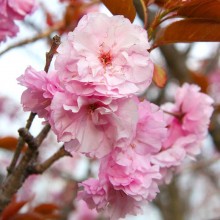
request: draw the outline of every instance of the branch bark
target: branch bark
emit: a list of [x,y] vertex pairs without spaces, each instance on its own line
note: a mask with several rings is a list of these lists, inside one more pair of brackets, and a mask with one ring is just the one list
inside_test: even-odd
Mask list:
[[2,55],[11,50],[15,48],[19,47],[35,42],[39,40],[50,36],[53,32],[57,31],[65,25],[61,22],[62,23],[59,23],[55,25],[43,32],[38,34],[35,36],[34,37],[22,40],[16,43],[11,45],[2,51],[1,50],[0,55]]
[[[35,138],[30,134],[29,129],[33,122],[34,118],[36,114],[35,113],[31,113],[27,122],[26,127],[18,130],[19,134],[19,140],[17,148],[14,156],[10,165],[8,169],[8,175],[4,180],[1,186],[0,191],[0,214],[4,209],[10,202],[13,196],[22,185],[25,180],[30,174],[29,169],[36,161],[38,153],[38,149],[42,142],[46,137],[50,129],[50,125],[45,125],[41,132],[40,132],[36,138]],[[56,52],[56,50],[60,43],[60,37],[55,36],[50,50],[46,55],[46,63],[44,69],[47,73],[48,71],[53,57]],[[69,155],[64,149],[59,150],[51,159],[44,162],[46,163],[40,166],[42,172],[48,168],[57,160],[63,156]],[[23,146],[25,142],[28,144],[28,149],[24,154],[19,162],[18,162],[21,152]]]

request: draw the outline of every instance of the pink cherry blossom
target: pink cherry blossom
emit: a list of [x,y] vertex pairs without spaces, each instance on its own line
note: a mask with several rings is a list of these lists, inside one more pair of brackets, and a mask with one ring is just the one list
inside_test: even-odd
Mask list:
[[48,74],[45,73],[47,72],[41,71],[37,71],[31,67],[28,67],[23,75],[18,78],[19,83],[27,88],[23,93],[21,98],[21,102],[23,106],[24,111],[31,111],[38,114],[39,117],[47,118],[49,113],[50,104],[54,94],[58,91],[62,91],[57,75],[52,72]]
[[4,17],[6,18],[19,20],[23,20],[24,18],[27,14],[31,14],[35,8],[35,0],[3,0],[1,1],[0,2],[0,6],[1,10],[0,13],[0,17]]
[[105,95],[110,94],[117,96],[130,95],[128,94],[143,92],[151,82],[153,71],[153,64],[149,56],[147,49],[149,49],[149,44],[147,40],[147,32],[139,26],[131,24],[130,21],[122,16],[116,16],[108,17],[107,15],[100,13],[89,13],[82,18],[74,31],[69,33],[67,40],[62,43],[58,49],[58,55],[54,65],[58,71],[61,81],[65,82],[67,85],[73,81],[78,81],[84,83],[90,83],[95,86],[95,90]]
[[99,214],[95,211],[97,210],[92,210],[88,208],[87,204],[82,200],[81,201],[77,201],[77,203],[75,205],[75,210],[68,216],[68,220],[97,220],[99,216]]
[[17,33],[19,29],[18,28],[14,22],[12,22],[14,21],[3,17],[1,18],[0,16],[0,42],[6,40],[6,37],[12,37],[16,36]]
[[[179,138],[188,136],[189,135],[194,135],[194,140],[201,142],[206,136],[208,132],[208,127],[213,110],[212,103],[213,105],[213,100],[207,95],[200,92],[200,88],[196,85],[190,85],[185,83],[182,87],[178,89],[176,95],[174,104],[170,103],[166,104],[162,107],[165,112],[167,112],[167,116],[168,132],[169,133],[167,139],[164,143],[164,148],[167,148],[173,145]],[[195,147],[195,143],[193,143],[192,148],[188,146],[187,151],[188,153],[193,155],[199,152]]]
[[87,180],[82,183],[85,190],[79,193],[79,197],[86,201],[89,207],[92,209],[96,208],[97,211],[102,211],[107,209],[108,214],[111,220],[115,220],[124,217],[128,214],[132,214],[135,215],[141,213],[141,206],[148,201],[152,201],[159,191],[157,182],[160,180],[161,176],[159,172],[159,166],[155,165],[151,165],[149,158],[150,157],[138,155],[130,145],[128,148],[114,148],[112,152],[101,160],[101,164],[99,174],[99,180],[91,179]]
[[1,0],[0,3],[0,42],[5,41],[7,36],[12,37],[16,36],[16,35],[19,30],[17,26],[14,22],[14,20],[23,20],[26,15],[30,14],[34,11],[35,7],[35,0]]
[[139,103],[138,107],[139,109],[138,113],[139,117],[136,131],[136,135],[134,139],[132,141],[132,145],[133,145],[136,152],[140,154],[146,154],[159,152],[162,146],[162,143],[165,139],[167,135],[166,122],[164,118],[164,116],[163,111],[159,109],[159,107],[145,100],[145,101]]
[[100,180],[105,178],[111,183],[115,190],[121,190],[127,195],[133,197],[137,201],[144,201],[142,200],[152,201],[155,197],[158,192],[159,192],[157,184],[157,180],[161,178],[159,171],[159,166],[155,165],[152,166],[150,162],[150,157],[137,154],[132,147],[131,145],[126,148],[115,148],[111,153],[101,160],[100,171],[99,176]]
[[109,216],[110,220],[117,220],[124,217],[128,214],[136,215],[142,213],[142,208],[141,210],[142,202],[138,201],[131,197],[126,195],[122,190],[115,190],[111,184],[109,183],[111,182],[105,182],[94,179],[89,179],[80,184],[84,187],[84,191],[81,191],[78,195],[78,199],[83,199],[87,204],[90,209],[96,209],[98,213],[102,212],[106,215]]
[[[51,104],[50,123],[54,132],[58,136],[58,140],[66,143],[66,148],[70,149],[73,145],[73,150],[85,153],[91,157],[102,157],[110,152],[116,143],[119,145],[129,141],[134,134],[138,115],[135,97],[131,98],[113,99],[109,97],[97,96],[78,96],[74,94],[66,92],[61,93],[56,93]],[[77,140],[79,144],[76,148],[76,140]]]

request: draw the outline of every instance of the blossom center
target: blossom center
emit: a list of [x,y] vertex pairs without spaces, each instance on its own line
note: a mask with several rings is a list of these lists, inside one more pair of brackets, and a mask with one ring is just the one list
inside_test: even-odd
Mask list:
[[100,57],[99,55],[99,60],[100,60],[104,67],[110,65],[112,61],[112,57],[110,53],[110,50],[109,52],[103,53],[101,53]]
[[93,103],[94,104],[90,104],[88,107],[90,112],[93,112],[99,107],[97,103]]

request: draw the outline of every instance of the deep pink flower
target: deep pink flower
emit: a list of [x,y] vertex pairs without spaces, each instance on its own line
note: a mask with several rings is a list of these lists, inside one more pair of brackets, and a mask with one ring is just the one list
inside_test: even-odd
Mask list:
[[[97,96],[80,96],[66,92],[61,93],[56,93],[51,104],[51,108],[50,123],[59,140],[65,143],[66,148],[74,147],[74,150],[84,153],[91,157],[102,157],[110,152],[116,144],[124,146],[124,142],[128,142],[133,137],[136,126],[138,114],[135,98],[128,98],[114,99],[109,97]],[[76,145],[77,140],[79,144],[77,147],[72,145]]]
[[[168,136],[166,142],[165,140],[163,148],[168,148],[172,146],[180,138],[194,135],[194,139],[197,142],[201,142],[206,136],[208,132],[208,127],[213,110],[212,103],[213,105],[213,100],[207,95],[200,92],[200,88],[196,85],[190,85],[185,83],[182,87],[178,89],[176,95],[174,104],[170,103],[166,104],[162,107],[165,112],[167,112]],[[199,152],[195,147],[196,143],[194,142],[191,146],[186,148],[186,150],[189,154],[194,155]]]
[[17,26],[14,22],[14,20],[23,20],[26,15],[30,14],[34,11],[35,7],[35,0],[0,0],[0,42],[5,41],[7,36],[12,37],[16,36],[16,35],[19,30]]
[[23,106],[24,111],[31,111],[38,114],[38,116],[47,119],[49,113],[50,105],[52,99],[54,95],[57,91],[62,91],[57,75],[52,72],[48,74],[47,75],[45,71],[37,71],[32,68],[33,67],[28,67],[23,75],[18,78],[19,83],[27,88],[23,93],[21,98],[21,102]]
[[0,13],[0,17],[4,17],[10,19],[23,20],[26,15],[32,13],[35,7],[35,0],[1,0],[0,2],[0,6],[1,10]]
[[110,94],[117,96],[121,96],[141,92],[151,83],[153,71],[153,64],[149,57],[148,48],[149,50],[149,44],[147,38],[147,32],[139,26],[131,24],[130,21],[122,16],[116,16],[108,17],[107,15],[100,13],[90,13],[83,17],[74,31],[69,33],[67,40],[62,43],[58,49],[58,55],[55,64],[55,66],[58,71],[61,78],[67,85],[73,81],[77,81],[85,83],[91,83],[96,87],[95,90],[105,95]]
[[0,42],[6,40],[6,37],[12,37],[16,36],[17,33],[19,29],[18,28],[13,21],[13,20],[8,19],[3,17],[2,19],[0,16]]

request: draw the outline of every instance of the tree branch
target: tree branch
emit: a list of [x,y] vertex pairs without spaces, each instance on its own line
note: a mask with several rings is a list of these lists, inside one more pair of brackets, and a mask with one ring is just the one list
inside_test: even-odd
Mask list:
[[[56,51],[61,42],[60,41],[60,37],[57,35],[55,35],[52,40],[52,44],[49,52],[46,53],[46,61],[44,69],[45,72],[48,72],[51,62]],[[16,165],[20,155],[23,147],[25,143],[21,137],[19,137],[18,143],[12,160],[8,168],[7,169],[9,175],[13,170]],[[48,125],[42,130],[40,137],[37,137],[37,142],[40,144],[47,135],[50,129],[50,126],[49,128]],[[29,130],[34,119],[36,115],[36,113],[31,112],[27,121],[25,128],[28,130]]]
[[25,45],[29,44],[44,38],[48,37],[54,32],[58,30],[64,26],[64,24],[63,23],[59,23],[55,25],[43,32],[38,34],[35,36],[31,38],[25,39],[16,43],[12,45],[11,45],[2,51],[1,50],[0,55],[2,55],[7,52],[15,48]]
[[37,136],[36,138],[35,138],[38,145],[40,146],[41,144],[48,134],[50,130],[51,126],[48,124],[46,125],[45,125],[43,129],[41,131]]
[[41,174],[46,170],[56,161],[61,158],[65,156],[69,156],[73,157],[72,156],[69,152],[68,153],[65,149],[63,145],[58,151],[44,162],[41,164],[40,164],[33,166],[29,167],[29,172],[32,174]]
[[50,65],[51,62],[53,57],[56,52],[57,49],[61,42],[60,41],[60,37],[57,35],[55,35],[52,40],[53,40],[52,43],[52,45],[50,51],[46,53],[46,63],[44,69],[45,72],[48,72]]
[[[16,165],[22,150],[25,143],[23,139],[20,137],[19,137],[15,152],[11,162],[8,168],[7,169],[9,175],[13,170]],[[29,130],[34,119],[36,115],[36,113],[33,113],[31,112],[27,121],[25,128],[28,130]]]
[[[31,113],[28,119],[25,128],[18,129],[19,135],[19,140],[17,148],[14,156],[10,165],[8,169],[8,175],[4,180],[1,186],[0,191],[0,214],[4,209],[10,202],[13,196],[22,185],[25,180],[30,174],[29,169],[36,160],[38,152],[38,148],[47,135],[50,129],[50,125],[46,125],[38,135],[35,139],[30,133],[29,129],[31,126],[33,121],[36,114],[35,113]],[[60,37],[55,36],[50,50],[46,55],[46,62],[44,70],[48,72],[51,62],[53,57],[56,52],[56,50],[60,43]],[[49,161],[45,161],[45,163],[41,169],[45,170],[53,163],[58,159],[63,156],[68,155],[63,148],[59,151]],[[28,144],[28,148],[19,162],[17,166],[16,165],[19,157],[21,153],[22,148],[25,142]]]

